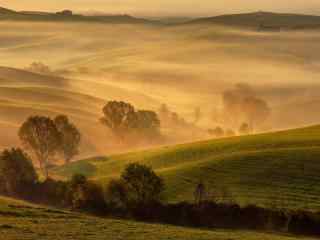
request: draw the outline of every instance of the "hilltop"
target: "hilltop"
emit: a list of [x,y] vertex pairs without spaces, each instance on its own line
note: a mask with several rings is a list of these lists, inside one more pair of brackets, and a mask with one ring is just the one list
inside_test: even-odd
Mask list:
[[204,18],[200,18],[187,22],[187,24],[214,24],[231,26],[236,27],[253,27],[257,28],[263,26],[267,28],[295,29],[320,28],[320,16],[309,15],[280,13],[266,12],[261,11],[261,12],[246,13],[240,14],[230,14]]
[[128,23],[132,24],[145,23],[153,23],[154,21],[144,19],[140,18],[136,18],[129,15],[108,15],[88,16],[79,14],[75,14],[69,10],[64,10],[60,12],[53,13],[49,12],[25,11],[15,11],[10,9],[2,8],[0,6],[0,20],[26,21],[49,21],[84,22],[89,22],[112,23]]
[[60,176],[69,177],[75,173],[82,173],[105,184],[110,179],[118,176],[127,164],[131,162],[139,162],[153,167],[165,179],[167,186],[167,197],[169,201],[192,201],[194,188],[199,181],[204,181],[211,192],[218,194],[221,190],[226,191],[233,199],[242,204],[253,204],[291,208],[299,208],[313,210],[320,210],[320,187],[318,183],[320,179],[320,164],[319,160],[320,152],[320,125],[307,128],[264,134],[207,141],[162,148],[147,151],[104,157],[94,158],[72,163],[57,169],[56,174]]

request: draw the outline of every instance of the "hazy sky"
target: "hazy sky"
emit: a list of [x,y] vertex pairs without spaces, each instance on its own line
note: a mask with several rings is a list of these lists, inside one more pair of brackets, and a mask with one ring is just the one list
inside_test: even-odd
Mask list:
[[19,10],[45,10],[54,11],[66,8],[81,11],[102,11],[110,13],[126,13],[138,15],[212,15],[224,13],[255,11],[261,10],[266,11],[291,12],[314,14],[320,14],[320,0],[279,0],[275,1],[271,0],[191,0],[1,0],[0,5],[4,7],[13,8]]

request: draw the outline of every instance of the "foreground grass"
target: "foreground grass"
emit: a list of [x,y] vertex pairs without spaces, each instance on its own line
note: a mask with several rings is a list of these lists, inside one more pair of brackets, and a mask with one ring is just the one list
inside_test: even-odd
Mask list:
[[165,239],[180,240],[214,240],[262,240],[282,240],[307,239],[311,240],[312,238],[297,237],[285,235],[278,235],[270,233],[263,233],[244,231],[222,230],[201,230],[157,224],[148,224],[122,220],[104,219],[70,212],[51,209],[5,198],[0,198],[0,239],[7,240],[39,240],[66,240],[70,239],[85,240],[113,239],[124,240],[136,240],[140,239],[161,240]]
[[320,126],[273,133],[208,141],[162,148],[153,150],[85,160],[73,163],[56,169],[56,175],[68,177],[75,173],[84,174],[105,184],[112,178],[117,177],[127,164],[131,162],[139,162],[151,166],[164,177],[167,187],[166,197],[170,201],[192,201],[195,186],[200,180],[204,181],[212,193],[218,195],[222,192],[227,192],[229,197],[242,204],[256,204],[264,206],[280,207],[305,209],[315,211],[320,211],[320,153]]

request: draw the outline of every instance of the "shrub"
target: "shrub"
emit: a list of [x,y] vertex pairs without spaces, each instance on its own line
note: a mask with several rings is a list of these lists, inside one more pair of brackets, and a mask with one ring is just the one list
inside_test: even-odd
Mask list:
[[107,193],[107,200],[112,207],[123,210],[126,209],[131,209],[137,208],[143,206],[149,206],[155,203],[161,202],[162,198],[162,194],[164,189],[164,184],[162,179],[149,167],[135,163],[128,165],[122,174],[120,180],[112,180],[108,185],[106,193]]
[[33,187],[37,180],[37,175],[34,169],[31,161],[29,157],[20,149],[14,149],[9,150],[4,150],[0,157],[0,178],[1,188],[4,193],[9,195],[18,196],[23,196],[27,194]]

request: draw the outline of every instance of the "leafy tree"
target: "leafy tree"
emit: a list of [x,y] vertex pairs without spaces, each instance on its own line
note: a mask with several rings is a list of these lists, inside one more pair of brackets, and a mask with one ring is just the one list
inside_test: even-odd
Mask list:
[[126,134],[134,127],[135,119],[135,112],[134,107],[130,104],[123,102],[111,101],[107,103],[107,104],[103,109],[104,117],[102,118],[102,122],[111,129],[114,134],[119,137],[121,141],[123,141],[125,137]]
[[144,165],[133,163],[134,164],[129,164],[123,172],[119,180],[113,180],[108,184],[107,191],[107,198],[110,204],[114,207],[119,209],[123,209],[137,206],[138,205],[143,205],[161,201],[162,194],[164,189],[164,183],[162,179],[150,168]]
[[116,180],[112,179],[108,184],[106,193],[107,197],[108,204],[114,209],[125,209],[127,205],[128,199],[128,189],[126,183],[122,180]]
[[237,134],[233,131],[235,130],[229,129],[228,128],[225,132],[225,136],[228,137],[232,137],[236,135]]
[[50,163],[55,155],[59,150],[61,146],[61,136],[53,120],[47,117],[38,116],[34,116],[29,118],[24,122],[19,131],[19,136],[23,144],[29,149],[33,152],[45,177],[48,178],[49,175],[48,170]]
[[72,178],[70,182],[69,195],[69,201],[71,201],[71,206],[75,209],[99,210],[102,210],[105,206],[105,202],[103,194],[103,192],[100,186],[94,183],[88,181],[86,177],[80,174],[75,174]]
[[130,203],[137,204],[146,204],[160,201],[164,188],[164,183],[162,179],[149,167],[135,163],[128,165],[124,171],[121,176],[121,180],[124,182],[127,187],[128,191],[128,199]]
[[141,110],[136,111],[134,107],[131,104],[123,102],[111,101],[103,108],[104,117],[102,118],[102,122],[111,129],[114,134],[123,142],[129,137],[133,134],[137,134],[141,137],[145,137],[149,138],[154,136],[159,135],[160,129],[160,121],[157,114],[153,111]]
[[214,136],[218,138],[223,137],[225,133],[223,129],[221,127],[217,127],[213,129],[210,129],[208,130],[209,134]]
[[5,150],[1,153],[0,160],[0,178],[1,186],[5,193],[12,195],[21,195],[36,183],[37,179],[37,175],[33,166],[30,158],[20,149],[14,149],[9,150]]
[[264,100],[254,97],[248,97],[244,99],[243,106],[243,107],[248,123],[250,129],[253,130],[262,123],[268,118],[271,112],[271,111],[268,105]]
[[159,134],[160,130],[160,121],[156,113],[152,111],[141,110],[136,112],[136,125],[135,127],[138,131],[146,136],[151,136],[151,137]]
[[249,124],[245,123],[244,123],[240,126],[239,131],[239,133],[242,135],[248,135],[250,132],[250,128]]
[[79,153],[79,147],[81,139],[81,135],[79,131],[74,124],[72,124],[69,120],[67,116],[63,115],[58,115],[54,120],[56,126],[61,136],[61,151],[64,157],[66,163],[69,163],[73,157]]

